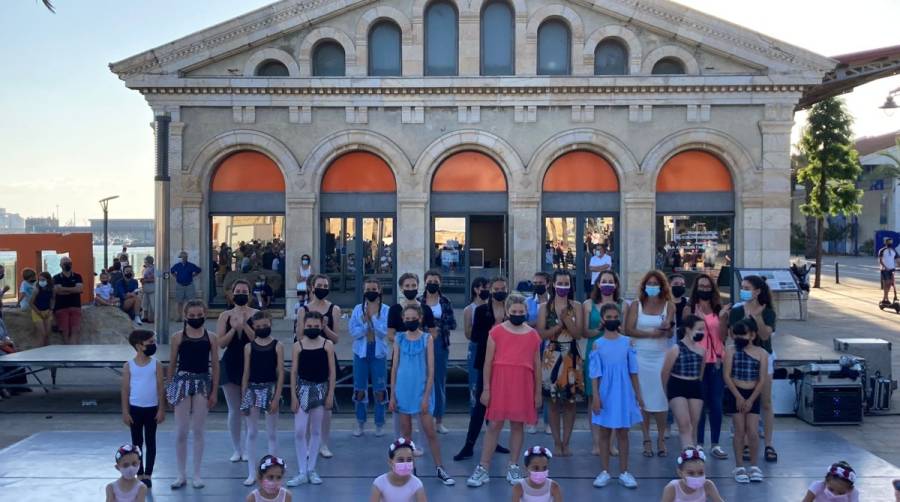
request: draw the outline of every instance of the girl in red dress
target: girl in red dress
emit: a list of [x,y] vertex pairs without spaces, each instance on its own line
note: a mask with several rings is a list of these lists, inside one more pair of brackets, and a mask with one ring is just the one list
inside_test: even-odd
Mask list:
[[[487,409],[486,417],[490,422],[482,451],[480,463],[467,484],[477,487],[486,480],[492,455],[495,449],[499,435],[506,421],[510,421],[510,459],[517,459],[521,457],[525,424],[535,424],[537,420],[537,409],[541,406],[540,335],[526,323],[527,309],[524,297],[512,294],[506,302],[508,320],[490,329],[484,367],[484,389],[480,399]],[[523,473],[518,464],[509,464],[506,480],[511,484],[517,484],[523,477]]]

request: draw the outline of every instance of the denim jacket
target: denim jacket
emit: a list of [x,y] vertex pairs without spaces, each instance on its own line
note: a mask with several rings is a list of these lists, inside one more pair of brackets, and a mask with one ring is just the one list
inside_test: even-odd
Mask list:
[[[457,323],[454,314],[452,305],[449,299],[441,294],[439,301],[441,308],[441,318],[435,320],[438,334],[438,340],[443,343],[444,349],[450,346],[450,332],[457,328]],[[423,307],[427,305],[424,294],[417,299]]]
[[[358,304],[354,309],[349,321],[349,331],[353,339],[352,347],[354,355],[361,358],[365,358],[367,354],[367,334],[369,330],[369,324],[364,318],[364,304]],[[389,350],[386,340],[387,330],[387,322],[389,306],[382,304],[378,317],[370,319],[371,326],[375,334],[375,358],[383,359],[387,357]]]

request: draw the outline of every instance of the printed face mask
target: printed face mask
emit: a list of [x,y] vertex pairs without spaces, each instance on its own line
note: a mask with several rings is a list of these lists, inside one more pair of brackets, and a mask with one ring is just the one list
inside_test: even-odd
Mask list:
[[393,464],[393,470],[396,475],[401,476],[408,476],[412,474],[413,470],[413,462],[397,462]]

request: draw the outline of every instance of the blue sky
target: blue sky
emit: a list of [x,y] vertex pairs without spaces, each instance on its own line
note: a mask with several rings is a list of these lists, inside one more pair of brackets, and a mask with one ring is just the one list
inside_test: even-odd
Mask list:
[[[110,204],[111,217],[153,217],[153,142],[150,109],[139,94],[129,90],[108,69],[108,64],[268,4],[267,0],[55,0],[57,14],[49,14],[37,0],[3,0],[0,35],[4,76],[0,90],[0,106],[5,118],[0,123],[0,207],[29,216],[45,216],[55,212],[57,204],[64,223],[74,217],[78,223],[102,216],[96,201],[111,194],[123,196]],[[754,0],[681,0],[684,4],[828,56],[900,44],[900,0]],[[890,89],[900,88],[900,76],[866,85],[847,97],[848,106],[856,118],[856,135],[878,134],[900,129],[900,112],[890,118],[878,109]],[[805,118],[797,115],[798,124]]]

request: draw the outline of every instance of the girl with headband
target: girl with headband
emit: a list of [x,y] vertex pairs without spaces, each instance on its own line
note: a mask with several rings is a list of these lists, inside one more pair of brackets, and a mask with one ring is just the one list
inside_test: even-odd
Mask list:
[[558,484],[549,478],[549,462],[553,455],[549,449],[539,446],[535,446],[526,450],[524,454],[524,465],[528,475],[513,485],[513,502],[562,502],[563,498],[562,490]]
[[662,502],[704,502],[708,500],[715,502],[722,502],[723,500],[712,480],[707,479],[705,475],[705,463],[706,457],[703,451],[692,447],[683,450],[676,460],[679,479],[673,480],[665,487],[662,497]]

